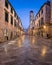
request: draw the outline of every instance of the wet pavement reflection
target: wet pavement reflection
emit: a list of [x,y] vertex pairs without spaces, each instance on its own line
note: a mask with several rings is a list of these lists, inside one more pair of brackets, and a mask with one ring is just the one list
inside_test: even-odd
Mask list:
[[52,65],[52,44],[50,43],[48,43],[41,39],[37,38],[34,36],[28,36],[24,35],[19,37],[15,40],[11,41],[6,44],[4,44],[4,43],[0,45],[0,65]]

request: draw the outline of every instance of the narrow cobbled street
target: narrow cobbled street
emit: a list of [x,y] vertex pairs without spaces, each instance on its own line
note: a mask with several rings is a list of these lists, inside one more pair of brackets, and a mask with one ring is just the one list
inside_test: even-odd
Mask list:
[[6,44],[7,43],[0,44],[0,65],[52,65],[52,44],[51,46],[52,43],[51,42],[47,43],[48,42],[42,39],[37,38],[34,36],[30,36],[24,35],[19,37],[15,40],[11,41]]

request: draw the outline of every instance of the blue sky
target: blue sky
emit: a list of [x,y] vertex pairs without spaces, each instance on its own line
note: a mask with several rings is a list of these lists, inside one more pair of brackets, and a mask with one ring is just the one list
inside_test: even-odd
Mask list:
[[30,20],[30,15],[29,17],[30,13],[30,10],[33,10],[34,11],[34,15],[36,15],[40,8],[42,6],[45,1],[46,3],[46,0],[9,0],[10,4],[11,3],[18,15],[21,19],[22,24],[24,28],[28,28]]

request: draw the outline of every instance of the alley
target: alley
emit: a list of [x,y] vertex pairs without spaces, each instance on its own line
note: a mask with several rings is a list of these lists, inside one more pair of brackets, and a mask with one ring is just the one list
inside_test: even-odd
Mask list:
[[4,44],[0,44],[0,65],[52,65],[52,45],[51,44],[52,42],[48,42],[42,39],[40,39],[34,36],[30,36],[24,35],[20,37],[15,40],[11,41],[6,44],[2,43]]

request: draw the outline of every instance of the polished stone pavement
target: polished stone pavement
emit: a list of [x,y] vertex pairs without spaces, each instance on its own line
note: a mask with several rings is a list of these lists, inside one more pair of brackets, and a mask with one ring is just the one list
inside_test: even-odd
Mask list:
[[22,36],[18,37],[16,40],[8,41],[10,42],[0,44],[0,65],[52,65],[52,42],[49,42],[44,39],[38,38],[34,36]]

